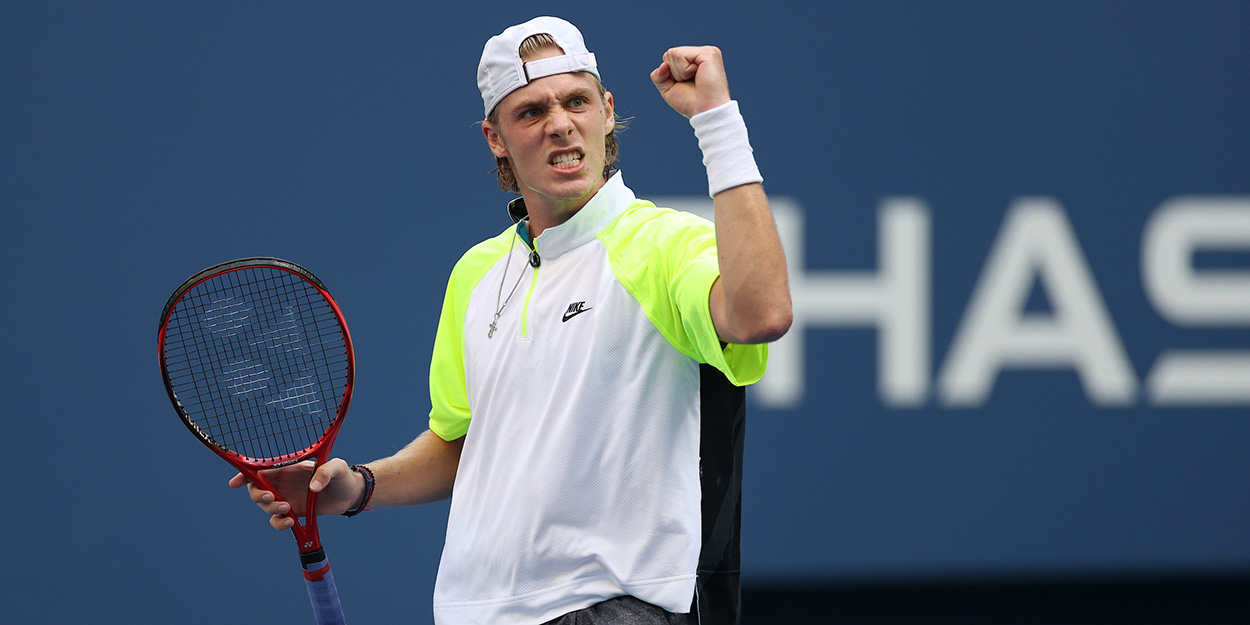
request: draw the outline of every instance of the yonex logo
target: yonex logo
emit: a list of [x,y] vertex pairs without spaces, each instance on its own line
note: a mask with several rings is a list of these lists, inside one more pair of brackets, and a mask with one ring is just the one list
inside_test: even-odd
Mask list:
[[573,317],[577,315],[592,309],[591,307],[586,307],[584,301],[580,301],[569,305],[568,310],[563,314],[562,322],[566,322]]

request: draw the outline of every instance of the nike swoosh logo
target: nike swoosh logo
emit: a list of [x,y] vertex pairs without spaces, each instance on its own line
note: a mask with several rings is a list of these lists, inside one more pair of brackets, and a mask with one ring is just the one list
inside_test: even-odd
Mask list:
[[586,308],[578,307],[565,312],[562,318],[562,322],[566,322],[573,317],[593,309],[588,307]]

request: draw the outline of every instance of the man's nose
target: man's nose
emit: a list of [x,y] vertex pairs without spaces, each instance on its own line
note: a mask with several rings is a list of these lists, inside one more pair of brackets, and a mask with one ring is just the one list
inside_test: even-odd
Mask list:
[[574,127],[570,116],[563,108],[554,109],[548,119],[549,133],[553,136],[558,136],[562,137],[571,133]]

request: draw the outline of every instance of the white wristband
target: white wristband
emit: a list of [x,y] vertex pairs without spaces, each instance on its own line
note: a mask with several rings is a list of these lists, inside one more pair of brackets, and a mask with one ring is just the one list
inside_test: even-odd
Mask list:
[[746,184],[762,182],[762,177],[755,162],[746,127],[736,101],[732,100],[724,104],[693,116],[689,120],[694,130],[704,156],[702,161],[707,169],[709,184],[709,196],[713,196],[724,190]]

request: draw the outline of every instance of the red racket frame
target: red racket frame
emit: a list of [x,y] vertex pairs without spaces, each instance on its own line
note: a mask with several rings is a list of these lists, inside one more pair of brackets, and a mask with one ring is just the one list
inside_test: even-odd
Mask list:
[[[348,327],[340,307],[321,282],[307,270],[291,262],[274,258],[249,258],[224,263],[206,269],[189,279],[178,288],[165,306],[158,335],[158,352],[167,392],[183,422],[205,446],[238,470],[253,484],[274,494],[275,498],[286,501],[261,471],[297,463],[312,458],[317,468],[327,460],[350,404],[354,383],[354,352]],[[185,295],[202,282],[224,274],[257,267],[279,269],[296,275],[316,288],[332,309],[340,328],[347,354],[347,370],[345,388],[332,424],[317,442],[305,449],[275,458],[257,459],[241,455],[214,442],[193,423],[175,394],[166,372],[165,339],[170,314]],[[293,507],[289,516],[294,522],[292,529],[302,558],[322,550],[317,524],[317,492],[308,491],[305,509],[305,523],[301,524]],[[306,579],[318,581],[321,571],[304,571]]]

